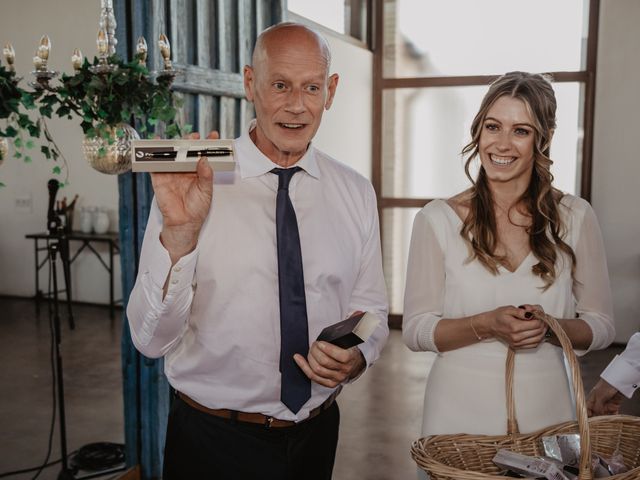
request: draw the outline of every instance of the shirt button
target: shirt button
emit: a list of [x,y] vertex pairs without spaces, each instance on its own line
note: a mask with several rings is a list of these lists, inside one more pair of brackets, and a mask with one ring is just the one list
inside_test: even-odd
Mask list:
[[634,384],[631,386],[635,389],[638,388],[638,384]]
[[175,279],[174,278],[171,282],[171,284],[176,285],[174,284],[178,284],[179,280]]
[[174,272],[179,272],[181,271],[181,267],[177,266],[175,267],[174,268]]

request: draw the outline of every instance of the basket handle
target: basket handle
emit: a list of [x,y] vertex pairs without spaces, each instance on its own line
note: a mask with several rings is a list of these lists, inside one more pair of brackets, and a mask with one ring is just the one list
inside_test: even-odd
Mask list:
[[[571,379],[575,395],[578,431],[580,435],[580,451],[579,480],[592,480],[591,465],[591,444],[585,396],[578,361],[570,341],[563,329],[555,318],[542,312],[533,312],[533,317],[542,321],[553,331],[560,343],[571,370]],[[515,350],[509,347],[507,356],[505,377],[507,408],[507,432],[511,435],[518,434],[519,430],[515,413],[515,404],[513,392]]]

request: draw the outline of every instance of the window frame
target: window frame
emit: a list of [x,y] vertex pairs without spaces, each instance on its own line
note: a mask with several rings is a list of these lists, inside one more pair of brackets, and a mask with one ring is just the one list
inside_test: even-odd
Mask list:
[[376,0],[344,0],[344,33],[335,30],[297,12],[287,9],[287,17],[289,21],[295,21],[309,26],[324,33],[328,33],[358,46],[371,50],[372,40],[373,20],[373,4]]
[[[373,56],[372,142],[372,181],[377,197],[379,218],[382,219],[384,210],[392,208],[421,208],[433,198],[383,197],[383,96],[385,91],[406,88],[430,88],[464,86],[486,86],[498,77],[498,75],[435,76],[417,77],[385,77],[383,53],[384,47],[384,8],[385,0],[374,0],[371,10],[372,17],[370,27]],[[585,66],[583,70],[546,72],[552,75],[555,83],[566,82],[577,82],[584,86],[584,101],[582,115],[583,134],[582,145],[582,159],[580,171],[580,196],[588,201],[591,201],[594,115],[595,103],[597,54],[600,0],[589,0],[589,4]],[[402,314],[390,312],[389,323],[396,328],[402,325]],[[383,240],[383,222],[381,221],[380,234]]]

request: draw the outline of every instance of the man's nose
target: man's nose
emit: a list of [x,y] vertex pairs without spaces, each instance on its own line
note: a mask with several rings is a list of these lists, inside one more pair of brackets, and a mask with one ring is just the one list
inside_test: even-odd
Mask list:
[[292,113],[300,114],[304,112],[306,107],[305,108],[303,93],[301,89],[293,89],[289,94],[287,99],[286,110]]

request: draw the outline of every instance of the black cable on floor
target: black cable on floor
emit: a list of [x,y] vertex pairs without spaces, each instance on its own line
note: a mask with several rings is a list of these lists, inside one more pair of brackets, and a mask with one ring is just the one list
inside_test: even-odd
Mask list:
[[[0,478],[36,471],[35,475],[31,479],[36,480],[44,469],[61,462],[62,460],[49,461],[52,450],[53,436],[55,428],[56,412],[57,405],[56,388],[55,349],[55,334],[54,330],[55,328],[52,308],[51,307],[51,302],[48,302],[48,315],[50,331],[50,359],[52,383],[52,411],[51,420],[48,438],[47,452],[44,460],[42,464],[35,467],[31,467],[23,469],[1,473]],[[52,295],[52,269],[49,263],[48,287],[49,297]]]
[[72,470],[101,471],[121,466],[125,461],[125,452],[123,444],[102,442],[88,444],[82,447],[70,458],[70,466]]
[[[124,445],[107,442],[99,442],[86,445],[68,454],[69,467],[73,471],[83,470],[96,472],[122,466],[125,462],[125,454]],[[47,451],[45,459],[41,465],[18,470],[0,473],[1,478],[37,471],[31,480],[36,480],[45,468],[49,467],[62,462],[61,458],[54,461],[49,461],[52,450],[53,436],[55,428],[57,401],[56,391],[57,379],[55,365],[55,327],[51,302],[48,302],[49,323],[51,336],[50,351],[50,360],[52,375],[52,413],[48,439]],[[49,295],[51,295],[52,270],[49,266]]]
[[3,478],[16,475],[32,472],[36,470],[40,470],[54,465],[60,463],[61,463],[61,459],[57,459],[46,464],[14,471],[5,472],[0,474],[0,478]]
[[[52,449],[53,436],[55,428],[56,412],[57,404],[56,393],[55,343],[55,334],[54,315],[49,304],[48,312],[50,331],[50,336],[51,340],[50,345],[50,358],[52,385],[52,411],[50,428],[49,432],[47,452],[44,461],[36,473],[32,478],[32,480],[36,480],[47,465],[49,461]],[[49,268],[48,289],[49,295],[51,295],[52,281],[52,271],[51,260],[49,263]]]

